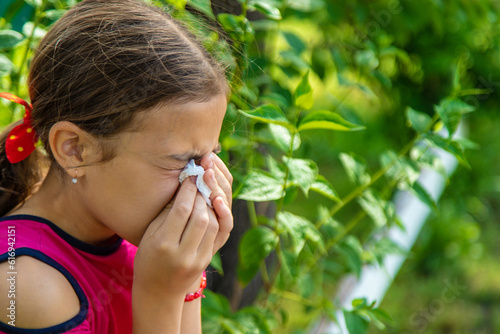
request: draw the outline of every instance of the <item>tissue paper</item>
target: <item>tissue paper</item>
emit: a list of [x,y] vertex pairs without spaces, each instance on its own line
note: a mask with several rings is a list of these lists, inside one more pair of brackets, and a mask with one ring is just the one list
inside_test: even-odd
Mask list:
[[197,176],[196,185],[199,191],[207,203],[207,204],[211,209],[212,207],[210,198],[211,190],[206,184],[203,179],[203,174],[204,176],[205,171],[202,167],[195,164],[194,160],[190,160],[189,162],[179,176],[179,182],[182,183],[187,177],[192,176]]

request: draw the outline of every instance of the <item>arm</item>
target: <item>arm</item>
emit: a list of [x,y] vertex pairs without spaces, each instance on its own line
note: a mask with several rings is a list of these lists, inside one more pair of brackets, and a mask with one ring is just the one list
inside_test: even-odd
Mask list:
[[[206,171],[204,178],[205,182],[212,190],[211,198],[218,221],[219,225],[219,229],[214,246],[213,254],[215,254],[222,245],[226,242],[233,225],[233,219],[231,211],[232,193],[232,176],[222,160],[215,155],[212,157],[207,157],[203,159],[201,163]],[[181,334],[202,333],[201,326],[201,299],[197,299],[193,301],[184,303],[182,315]],[[197,291],[199,287],[199,280],[190,289],[191,292]]]
[[[193,334],[202,333],[201,324],[201,297],[190,302],[184,302],[182,311],[181,326],[181,334]],[[199,281],[193,285],[190,290],[193,292],[199,289],[200,282]]]
[[[13,276],[7,273],[11,271],[7,262],[0,263],[0,309],[5,310],[2,314],[0,321],[7,323],[13,319],[16,327],[25,328],[43,328],[60,324],[74,317],[80,310],[80,304],[76,293],[71,285],[64,275],[54,268],[34,258],[27,256],[19,256],[16,260],[16,270],[17,274]],[[6,317],[9,306],[13,300],[15,307],[14,314],[15,318],[10,319]],[[10,286],[9,278],[14,279],[15,285]]]
[[[185,305],[184,300],[186,294],[198,290],[199,282],[202,272],[209,264],[213,254],[214,244],[219,231],[219,225],[215,212],[209,208],[192,180],[188,178],[182,183],[171,208],[165,208],[154,221],[150,223],[139,245],[134,265],[134,278],[132,298],[133,312],[133,334],[152,333],[180,333],[182,312]],[[225,205],[220,199],[214,207],[221,209],[221,204]],[[190,321],[200,323],[199,317],[194,319]],[[197,288],[192,291],[193,285]],[[231,211],[226,207],[226,212]]]
[[214,253],[226,242],[233,224],[232,214],[229,205],[231,197],[227,196],[229,180],[223,186],[217,179],[218,172],[213,164],[205,174],[208,178],[213,174],[212,184],[207,183],[212,190],[213,210],[208,207],[191,179],[186,179],[182,184],[171,208],[167,207],[148,227],[139,245],[134,266],[134,281],[132,298],[133,312],[133,334],[152,333],[201,333],[201,299],[184,303],[184,295],[198,290],[202,271],[208,266]]
[[134,283],[132,295],[133,323],[133,334],[145,333],[180,334],[181,323],[180,322],[184,300],[184,296],[179,295],[175,296],[166,296],[160,301],[157,294],[156,296],[146,289],[135,284]]

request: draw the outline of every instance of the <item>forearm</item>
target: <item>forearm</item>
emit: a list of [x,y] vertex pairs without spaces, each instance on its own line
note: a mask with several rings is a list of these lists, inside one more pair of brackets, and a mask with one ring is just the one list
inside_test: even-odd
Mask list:
[[201,298],[185,303],[182,312],[181,329],[180,334],[195,334],[202,333],[201,324]]
[[179,334],[181,331],[181,319],[184,301],[182,296],[160,299],[158,296],[152,296],[146,292],[135,289],[132,294],[133,328],[133,334],[148,334],[152,333],[165,334]]
[[[180,334],[195,334],[202,333],[201,324],[201,297],[189,302],[184,302],[182,310],[181,329]],[[190,289],[189,291],[196,291],[200,288],[200,283],[198,280]]]

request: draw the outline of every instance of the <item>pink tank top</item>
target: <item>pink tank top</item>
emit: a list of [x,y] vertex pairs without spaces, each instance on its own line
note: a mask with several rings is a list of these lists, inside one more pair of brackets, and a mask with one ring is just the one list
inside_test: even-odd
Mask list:
[[[73,287],[80,301],[80,312],[74,317],[58,325],[42,329],[24,329],[7,325],[3,313],[0,322],[0,333],[62,333],[123,334],[132,333],[131,295],[133,276],[133,263],[137,247],[122,239],[110,246],[102,247],[87,244],[71,236],[51,222],[43,218],[29,215],[18,215],[0,218],[0,262],[26,255],[37,259],[51,266],[63,274]],[[9,246],[15,250],[15,254],[9,254]]]

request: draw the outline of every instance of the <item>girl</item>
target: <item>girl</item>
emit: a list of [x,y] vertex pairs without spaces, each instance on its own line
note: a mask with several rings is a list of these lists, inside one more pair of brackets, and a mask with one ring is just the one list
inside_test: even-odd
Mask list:
[[[29,89],[32,106],[7,95],[2,95],[27,106],[25,118],[4,131],[0,144],[0,301],[0,332],[13,333],[201,333],[200,298],[205,282],[203,272],[215,252],[226,242],[233,224],[231,209],[231,173],[215,154],[219,148],[218,138],[226,108],[228,86],[222,69],[184,27],[160,10],[133,0],[87,0],[76,5],[59,20],[41,42],[31,63]],[[180,184],[178,176],[192,158],[205,169],[204,180],[213,193],[209,196],[214,208],[209,207],[190,177]],[[42,154],[32,147],[39,137],[49,160],[48,168],[44,168]]]

